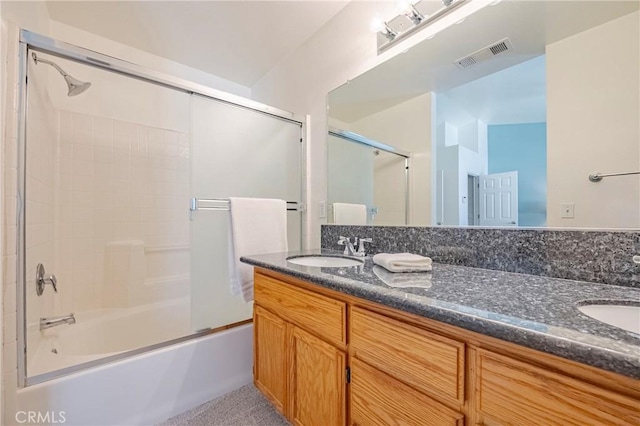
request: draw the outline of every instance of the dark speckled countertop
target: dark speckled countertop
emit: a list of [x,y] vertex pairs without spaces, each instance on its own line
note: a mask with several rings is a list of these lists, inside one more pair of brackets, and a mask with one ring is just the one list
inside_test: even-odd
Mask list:
[[432,273],[408,274],[392,274],[373,263],[370,257],[365,258],[363,266],[332,268],[302,266],[288,262],[286,257],[320,254],[341,255],[328,249],[283,253],[241,257],[241,261],[259,267],[290,275],[316,284],[320,286],[486,335],[634,378],[640,379],[640,335],[595,320],[578,311],[577,306],[583,301],[623,300],[640,302],[640,289],[451,265],[434,264]]

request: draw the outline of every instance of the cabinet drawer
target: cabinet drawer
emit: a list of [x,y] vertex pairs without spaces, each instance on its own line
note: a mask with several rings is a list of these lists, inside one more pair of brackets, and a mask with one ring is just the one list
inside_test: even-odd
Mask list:
[[431,333],[419,328],[358,308],[352,308],[350,319],[350,345],[355,356],[382,371],[436,398],[458,401],[462,403],[464,399],[464,370],[465,344],[460,342]]
[[484,350],[478,350],[477,361],[477,402],[478,410],[489,420],[503,424],[570,425],[640,425],[640,402],[589,384]]
[[357,359],[351,359],[351,425],[363,426],[368,425],[398,425],[435,426],[462,426],[464,422],[464,415],[448,408],[408,386],[379,371]]
[[276,279],[258,273],[255,274],[254,291],[255,303],[268,309],[292,323],[322,338],[331,343],[341,346],[346,345],[346,333],[345,329],[346,319],[346,304],[342,302],[292,286]]

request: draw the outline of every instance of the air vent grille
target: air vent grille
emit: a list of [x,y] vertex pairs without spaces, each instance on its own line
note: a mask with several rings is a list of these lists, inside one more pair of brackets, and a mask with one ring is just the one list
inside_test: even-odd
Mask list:
[[505,42],[501,42],[497,44],[490,47],[489,50],[494,54],[492,55],[497,55],[508,50],[509,49]]
[[473,65],[477,63],[475,59],[472,57],[466,57],[462,59],[455,62],[460,66],[460,67],[465,68]]
[[513,50],[513,46],[508,38],[501,40],[479,50],[454,61],[454,63],[458,68],[463,69],[473,66],[480,62],[488,60],[496,56]]

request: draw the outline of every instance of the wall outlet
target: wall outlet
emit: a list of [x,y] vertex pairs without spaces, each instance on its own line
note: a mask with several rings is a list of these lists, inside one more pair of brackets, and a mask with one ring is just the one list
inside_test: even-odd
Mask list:
[[321,201],[318,205],[318,218],[322,219],[327,217],[327,205],[325,201]]
[[561,209],[561,218],[574,218],[574,203],[564,203],[560,205]]

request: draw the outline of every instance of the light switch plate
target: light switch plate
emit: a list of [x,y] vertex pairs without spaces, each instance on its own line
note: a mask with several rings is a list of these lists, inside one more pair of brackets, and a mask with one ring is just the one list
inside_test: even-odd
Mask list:
[[326,218],[327,214],[327,205],[325,201],[321,201],[320,203],[319,201],[318,217],[321,219]]
[[561,209],[561,218],[574,218],[574,203],[564,203],[560,205]]

